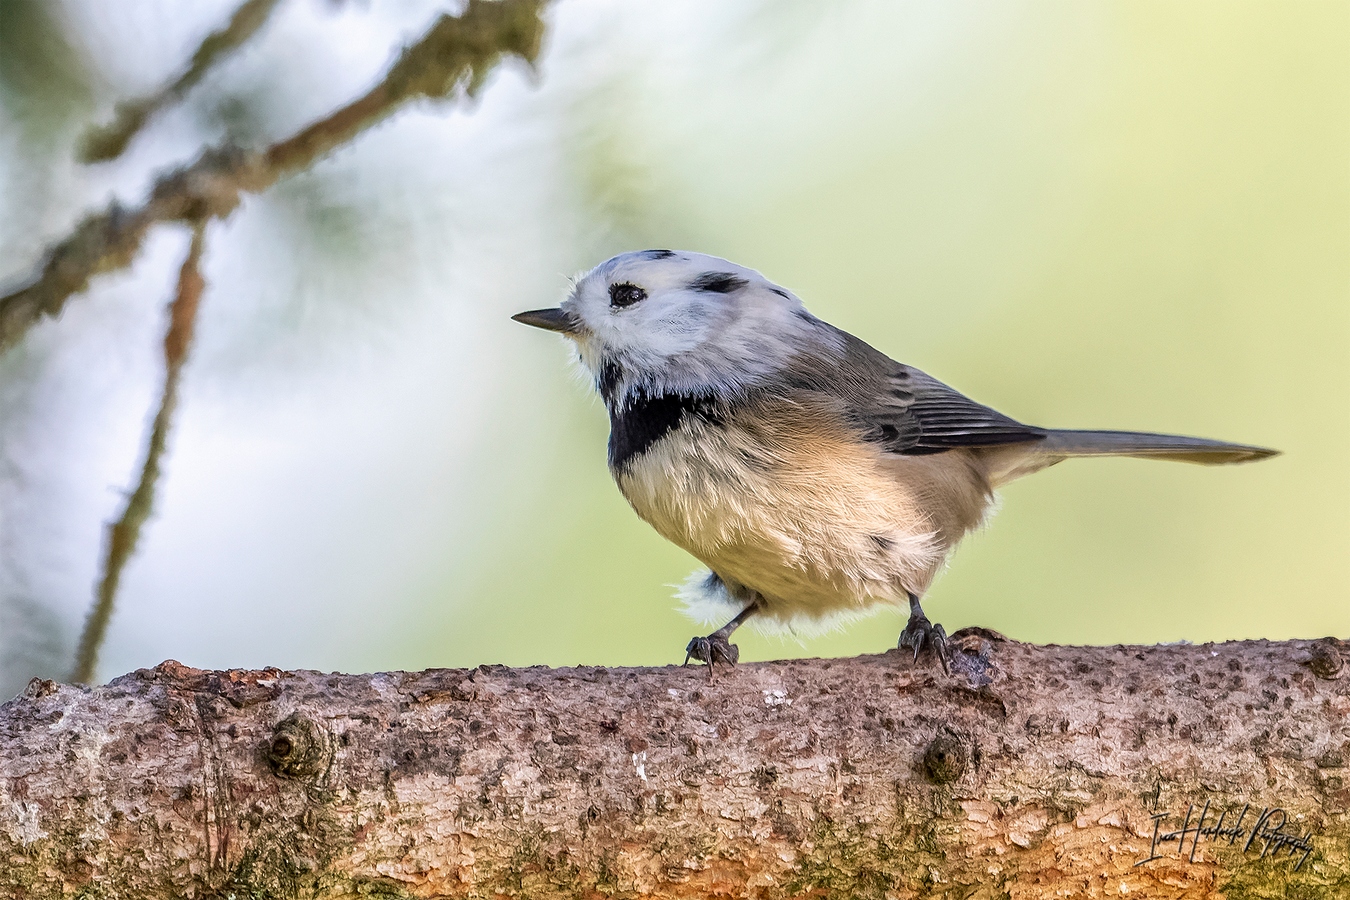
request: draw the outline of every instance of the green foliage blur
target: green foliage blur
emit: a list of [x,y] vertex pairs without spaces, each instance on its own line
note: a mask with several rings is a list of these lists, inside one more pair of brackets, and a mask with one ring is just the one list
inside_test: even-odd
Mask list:
[[[1044,426],[1170,431],[1272,446],[1285,455],[1256,465],[1213,469],[1132,460],[1072,461],[1010,486],[989,526],[962,545],[924,605],[948,630],[981,624],[1023,641],[1104,644],[1350,635],[1350,4],[1341,2],[679,3],[563,2],[552,10],[550,45],[536,73],[500,72],[472,110],[412,110],[243,210],[210,237],[206,307],[236,311],[204,322],[201,352],[190,368],[164,502],[120,603],[107,674],[173,657],[197,666],[270,665],[352,670],[507,664],[668,664],[699,627],[677,612],[671,589],[699,564],[637,520],[607,476],[605,411],[575,374],[560,340],[509,322],[510,312],[557,303],[570,275],[621,251],[665,246],[713,253],[753,267],[797,293],[815,313],[1013,417]],[[78,133],[124,92],[84,56],[77,5],[0,0],[0,160],[9,170],[0,204],[0,274],[19,279],[88,197],[52,199]],[[51,670],[75,637],[98,552],[95,529],[53,531],[84,569],[44,590],[27,590],[55,557],[0,535],[0,658],[8,681]],[[263,62],[276,45],[264,41],[247,68],[205,81],[180,132],[203,144],[247,121],[249,134],[323,113]],[[34,407],[66,320],[48,325],[1,364],[0,427],[85,409]],[[904,618],[896,611],[800,643],[739,632],[742,659],[879,652],[893,647]],[[18,464],[5,473],[0,529],[20,529],[11,510],[63,503],[95,522],[116,499],[50,476],[40,492]],[[138,412],[91,452],[130,477]],[[138,296],[151,342],[165,274]],[[453,344],[420,357],[408,337],[440,328]],[[378,2],[323,12],[334,19],[380,14]],[[361,446],[329,466],[330,433]],[[100,308],[105,285],[72,302]],[[24,216],[45,208],[42,229],[23,228]],[[358,399],[328,404],[324,384]],[[317,72],[342,54],[315,51]],[[43,454],[31,441],[5,453]],[[323,17],[308,34],[322,47]]]

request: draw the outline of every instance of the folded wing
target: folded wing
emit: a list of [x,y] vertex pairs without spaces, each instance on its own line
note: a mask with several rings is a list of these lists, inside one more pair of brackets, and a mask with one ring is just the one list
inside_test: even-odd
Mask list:
[[972,400],[918,369],[896,362],[860,340],[842,332],[847,337],[843,369],[849,375],[835,381],[847,414],[862,430],[866,439],[883,445],[888,452],[909,455],[938,453],[958,448],[983,447],[1044,441],[1049,434],[1048,430],[1028,426]]

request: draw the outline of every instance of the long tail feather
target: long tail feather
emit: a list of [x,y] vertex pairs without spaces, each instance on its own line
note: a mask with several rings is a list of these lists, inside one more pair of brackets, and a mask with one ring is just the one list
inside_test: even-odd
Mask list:
[[1065,457],[1103,456],[1122,456],[1180,461],[1208,465],[1219,465],[1254,461],[1278,455],[1279,451],[1260,447],[1186,436],[1114,431],[1054,430],[1037,447],[1038,452]]

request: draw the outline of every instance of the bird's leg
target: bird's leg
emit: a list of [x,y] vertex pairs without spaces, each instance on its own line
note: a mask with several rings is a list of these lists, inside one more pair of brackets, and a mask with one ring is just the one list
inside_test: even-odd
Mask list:
[[898,648],[913,648],[915,662],[922,648],[926,645],[931,647],[941,663],[945,672],[949,672],[949,654],[946,634],[942,626],[932,624],[925,615],[921,607],[919,596],[909,591],[910,617],[906,626],[899,637]]
[[730,666],[735,666],[739,658],[739,648],[728,641],[730,635],[746,620],[757,611],[760,605],[760,598],[756,593],[749,604],[728,623],[713,633],[705,637],[695,637],[688,643],[684,665],[691,659],[706,663],[710,668],[709,673],[711,677],[711,668],[715,663],[722,662]]

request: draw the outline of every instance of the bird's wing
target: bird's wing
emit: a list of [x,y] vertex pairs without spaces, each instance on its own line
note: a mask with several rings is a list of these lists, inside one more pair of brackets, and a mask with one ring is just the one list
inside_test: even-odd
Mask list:
[[911,455],[937,453],[961,447],[979,447],[1032,442],[1045,439],[1047,431],[1020,423],[972,400],[918,369],[896,362],[860,340],[842,332],[846,338],[842,370],[849,374],[835,381],[847,415],[861,428],[866,439],[882,445],[890,452]]

